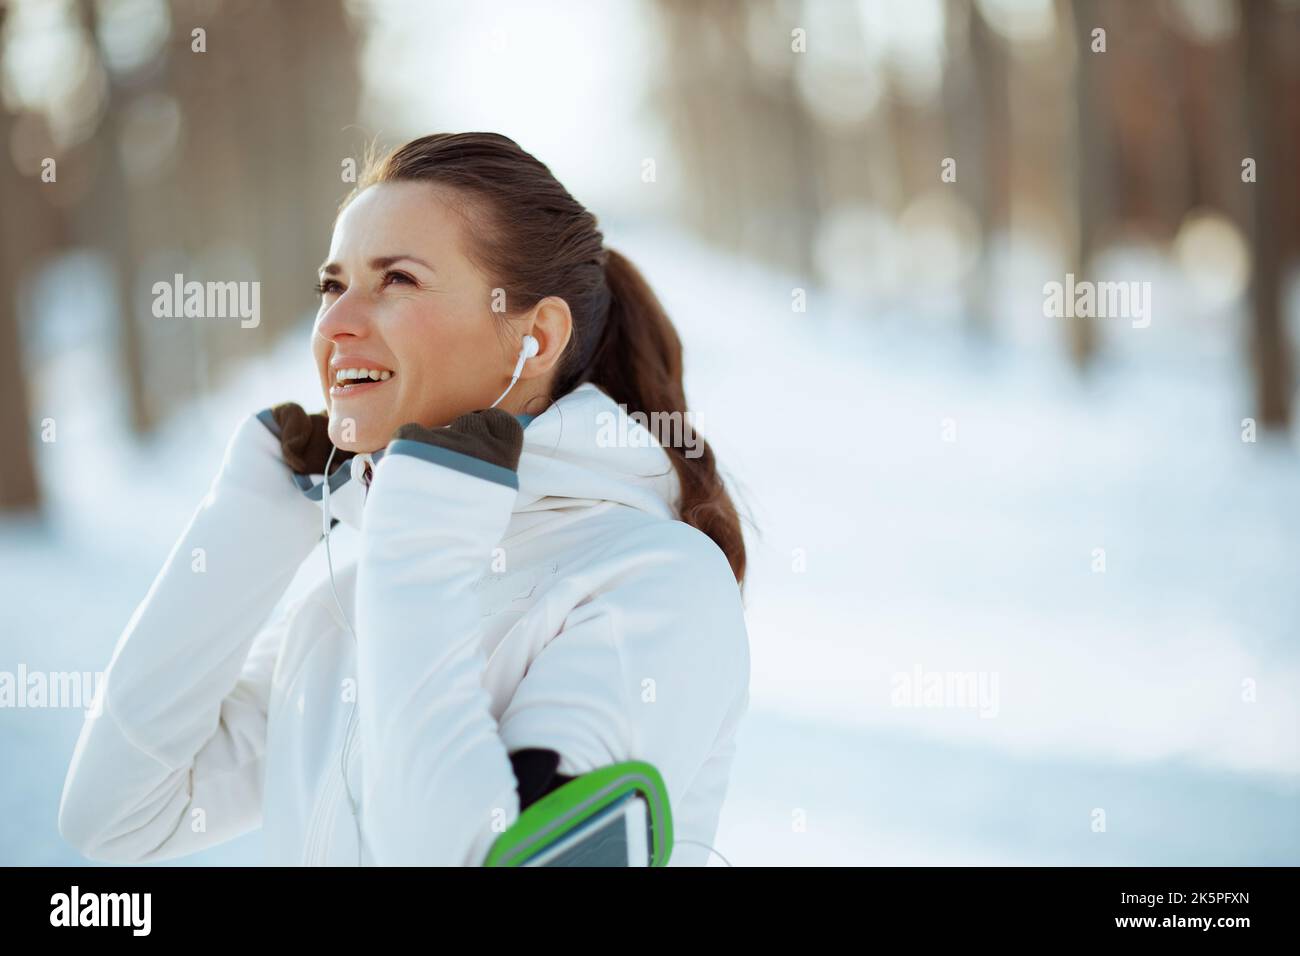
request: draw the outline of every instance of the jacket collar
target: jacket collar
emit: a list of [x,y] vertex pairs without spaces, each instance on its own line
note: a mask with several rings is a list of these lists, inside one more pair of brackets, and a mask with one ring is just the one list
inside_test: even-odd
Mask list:
[[[508,537],[604,502],[615,502],[664,518],[676,518],[680,487],[673,463],[651,433],[594,383],[584,383],[558,400],[540,415],[516,415],[524,429],[524,443],[518,469],[519,487]],[[329,509],[334,518],[354,528],[359,528],[368,485],[367,466],[382,460],[384,450],[354,456],[330,475]],[[324,475],[293,476],[304,496],[319,504],[323,501]]]

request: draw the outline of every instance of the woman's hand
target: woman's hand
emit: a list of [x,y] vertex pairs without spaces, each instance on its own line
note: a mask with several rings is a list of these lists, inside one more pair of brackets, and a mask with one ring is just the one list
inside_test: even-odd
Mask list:
[[354,452],[335,448],[328,434],[328,414],[324,412],[309,414],[297,403],[287,402],[273,406],[270,410],[280,430],[281,455],[285,463],[293,472],[304,475],[323,474],[331,452],[334,451],[334,467],[353,457]]
[[522,450],[524,435],[522,426],[514,416],[500,409],[490,408],[467,413],[458,417],[449,425],[441,428],[431,429],[414,422],[398,427],[392,439],[419,442],[462,454],[516,472]]

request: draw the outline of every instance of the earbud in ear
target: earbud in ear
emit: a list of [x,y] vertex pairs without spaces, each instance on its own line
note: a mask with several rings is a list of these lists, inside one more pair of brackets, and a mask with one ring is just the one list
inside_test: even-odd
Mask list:
[[518,380],[522,372],[526,360],[537,355],[540,347],[538,340],[531,335],[526,335],[522,338],[520,352],[509,384],[505,390],[490,407],[495,407],[506,395]]

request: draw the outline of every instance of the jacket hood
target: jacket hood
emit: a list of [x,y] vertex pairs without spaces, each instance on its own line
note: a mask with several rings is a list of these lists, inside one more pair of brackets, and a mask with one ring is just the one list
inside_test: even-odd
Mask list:
[[[536,416],[516,415],[524,427],[524,443],[517,472],[519,487],[507,538],[606,502],[615,502],[663,518],[676,518],[681,486],[668,454],[651,433],[594,383],[584,383],[553,403],[546,411]],[[329,509],[335,519],[359,529],[367,484],[365,465],[382,457],[383,451],[353,457],[349,463],[335,471],[330,480]],[[322,501],[324,475],[298,479],[300,488],[312,501]]]

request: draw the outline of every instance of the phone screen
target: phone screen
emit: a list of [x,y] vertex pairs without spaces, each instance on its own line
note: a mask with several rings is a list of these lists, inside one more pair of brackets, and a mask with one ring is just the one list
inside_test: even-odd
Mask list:
[[635,866],[644,867],[649,865],[649,826],[644,800],[635,793],[629,793],[567,834],[554,844],[527,861],[524,866],[621,867]]

